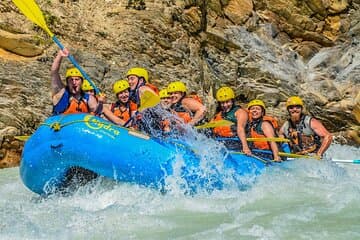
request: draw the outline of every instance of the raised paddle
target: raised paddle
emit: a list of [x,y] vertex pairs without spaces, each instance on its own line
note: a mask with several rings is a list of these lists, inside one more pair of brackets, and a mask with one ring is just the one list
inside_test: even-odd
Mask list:
[[221,120],[217,121],[212,121],[201,125],[195,126],[195,128],[200,129],[212,128],[224,126],[230,126],[234,124],[233,122],[226,120]]
[[[61,43],[52,32],[51,32],[46,23],[43,15],[39,7],[34,0],[12,0],[13,2],[26,17],[41,28],[48,33],[48,34],[52,39],[59,47],[63,51],[64,47]],[[73,56],[69,54],[68,57],[72,64],[79,70],[86,80],[88,80],[91,85],[94,89],[96,94],[98,94],[101,92],[99,90],[90,78],[77,62]]]
[[144,110],[155,106],[160,103],[160,97],[156,94],[150,91],[146,90],[140,97],[140,106],[136,112],[124,125],[124,127],[127,127],[131,121],[133,121],[138,114]]

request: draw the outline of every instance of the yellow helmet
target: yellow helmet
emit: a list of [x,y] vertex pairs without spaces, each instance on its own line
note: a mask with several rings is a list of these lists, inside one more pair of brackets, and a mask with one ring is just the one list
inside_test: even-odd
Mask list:
[[84,79],[82,84],[81,88],[83,91],[87,91],[94,90],[93,86],[90,84],[88,80]]
[[129,75],[134,75],[138,77],[142,77],[146,80],[144,81],[147,82],[149,81],[148,72],[148,71],[144,68],[134,67],[136,68],[132,68],[127,72],[126,77],[131,76]]
[[253,106],[261,106],[264,110],[266,109],[265,105],[263,101],[258,99],[257,99],[250,101],[247,106],[248,110],[249,109]]
[[81,73],[77,68],[74,67],[72,68],[67,69],[66,74],[66,80],[69,77],[81,77],[83,80],[83,77]]
[[121,92],[129,88],[130,88],[129,84],[127,80],[120,80],[116,81],[113,85],[113,91],[115,94],[116,95]]
[[176,81],[171,83],[170,83],[167,88],[167,92],[169,93],[178,92],[185,92],[186,94],[187,89],[184,83],[180,81]]
[[163,89],[159,91],[159,95],[160,99],[165,98],[171,97],[170,96],[168,93],[167,89]]
[[304,107],[304,106],[303,102],[301,98],[297,96],[292,96],[288,98],[286,104],[287,109],[290,106],[298,105],[302,107]]
[[229,87],[221,87],[216,93],[216,100],[220,102],[229,101],[227,100],[233,99],[235,98],[235,94],[233,90]]

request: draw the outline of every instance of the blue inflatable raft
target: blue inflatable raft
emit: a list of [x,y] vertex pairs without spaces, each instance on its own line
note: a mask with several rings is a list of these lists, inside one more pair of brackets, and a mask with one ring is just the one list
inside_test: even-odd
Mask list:
[[168,178],[176,175],[182,180],[180,185],[191,192],[196,191],[200,188],[208,190],[223,189],[228,184],[238,184],[238,188],[243,186],[241,179],[258,175],[268,162],[259,158],[246,156],[240,153],[231,153],[224,151],[220,153],[221,159],[215,161],[209,160],[198,154],[196,150],[177,140],[168,138],[162,139],[150,137],[139,132],[116,126],[98,117],[87,114],[71,114],[54,116],[47,119],[25,143],[20,168],[20,175],[23,182],[31,191],[43,195],[47,195],[64,186],[69,169],[76,167],[88,170],[98,175],[116,180],[116,181],[133,183],[156,188],[162,190],[166,189]]

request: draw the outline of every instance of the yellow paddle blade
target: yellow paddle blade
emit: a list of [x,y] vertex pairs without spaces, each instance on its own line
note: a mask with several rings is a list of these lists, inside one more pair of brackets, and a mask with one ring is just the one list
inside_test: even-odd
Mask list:
[[144,91],[144,92],[140,97],[140,106],[138,110],[140,112],[144,110],[145,109],[153,107],[160,103],[160,97],[156,94],[150,91]]
[[248,138],[245,140],[249,141],[253,141],[257,142],[257,141],[261,142],[265,141],[274,142],[290,142],[290,140],[289,139],[281,138],[274,137],[270,138]]
[[22,135],[24,136],[14,136],[15,139],[22,141],[26,141],[30,136]]
[[34,23],[46,31],[50,36],[52,38],[54,34],[50,31],[46,23],[42,13],[39,7],[34,0],[12,0],[13,2],[26,17]]
[[321,159],[316,156],[305,155],[299,154],[287,153],[283,152],[279,152],[279,156],[294,158],[308,158],[320,160]]
[[233,122],[226,120],[221,120],[217,121],[212,121],[208,123],[206,123],[202,125],[197,126],[194,128],[201,129],[212,128],[224,126],[230,126],[234,124]]

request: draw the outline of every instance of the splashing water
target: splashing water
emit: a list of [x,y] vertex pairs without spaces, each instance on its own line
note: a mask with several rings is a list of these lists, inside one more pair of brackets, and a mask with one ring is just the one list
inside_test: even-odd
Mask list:
[[[358,239],[360,235],[358,227],[360,208],[358,202],[360,195],[360,165],[352,164],[337,165],[329,160],[300,159],[278,166],[269,167],[246,192],[231,188],[209,194],[203,192],[192,196],[184,195],[182,190],[175,188],[163,195],[158,191],[129,184],[117,183],[104,179],[100,179],[94,183],[81,188],[73,195],[65,197],[54,195],[46,199],[42,199],[25,188],[19,177],[18,168],[0,170],[0,204],[1,208],[0,239],[7,239],[167,239],[257,239]],[[328,150],[328,156],[336,158],[356,159],[360,158],[360,149],[348,146],[334,145]],[[211,151],[206,154],[216,158]],[[181,181],[176,176],[173,181]]]

